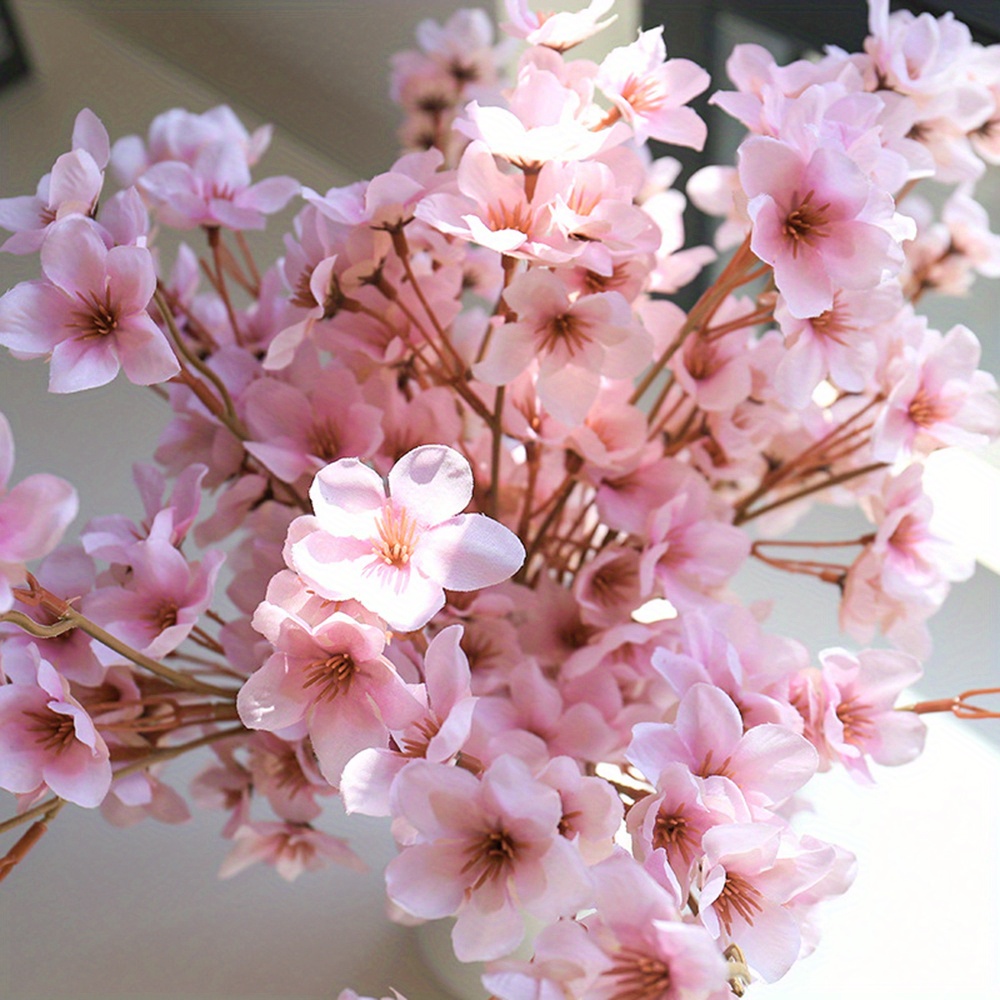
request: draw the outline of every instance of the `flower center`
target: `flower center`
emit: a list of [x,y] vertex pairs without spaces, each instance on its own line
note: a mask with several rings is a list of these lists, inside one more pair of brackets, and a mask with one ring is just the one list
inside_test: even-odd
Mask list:
[[157,608],[152,618],[153,623],[158,631],[162,631],[177,624],[179,611],[177,603],[173,601],[166,600]]
[[400,750],[403,756],[411,758],[425,758],[430,740],[439,732],[441,722],[432,714],[427,718],[418,722],[412,727],[413,731],[411,735],[402,739]]
[[36,734],[36,742],[42,749],[54,751],[58,754],[67,749],[75,740],[75,726],[73,716],[59,713],[49,709],[37,712],[31,711],[24,713],[31,720],[26,727],[29,731]]
[[812,246],[819,240],[826,238],[830,235],[829,229],[825,229],[829,221],[826,214],[830,207],[829,202],[817,206],[812,203],[814,192],[810,190],[800,202],[797,191],[793,193],[791,201],[796,206],[789,211],[783,226],[783,233],[792,242],[792,257],[796,258],[801,244]]
[[409,515],[405,508],[396,509],[391,503],[385,505],[380,517],[376,519],[376,529],[379,537],[371,539],[374,550],[386,564],[401,568],[408,563],[416,547],[417,541],[417,523]]
[[605,974],[618,981],[618,989],[607,1000],[659,1000],[666,995],[671,986],[671,976],[669,967],[661,959],[647,955],[634,948],[624,947],[619,952],[615,963]]
[[694,844],[694,837],[687,818],[681,814],[667,814],[661,811],[655,818],[652,834],[652,844],[654,848],[663,848],[669,853],[671,849],[677,849],[686,859],[692,856]]
[[329,655],[326,659],[315,661],[306,667],[303,688],[316,688],[316,700],[331,700],[347,690],[352,682],[357,666],[349,654],[340,652]]
[[93,292],[76,294],[83,304],[83,308],[71,312],[70,328],[81,331],[83,339],[101,338],[113,333],[117,329],[120,317],[117,305],[112,302],[110,286],[105,288],[103,299]]
[[340,445],[337,432],[328,419],[320,423],[315,423],[309,433],[309,448],[311,454],[330,463],[340,455]]
[[647,76],[641,80],[630,76],[621,90],[621,96],[637,114],[642,114],[655,111],[662,106],[666,98],[666,91],[660,80],[654,76]]
[[841,702],[837,707],[836,714],[843,727],[843,737],[846,742],[854,745],[858,745],[873,735],[874,729],[870,717],[871,708],[852,697]]
[[527,205],[520,203],[512,207],[501,202],[488,207],[484,221],[489,229],[493,232],[510,229],[526,234],[530,231],[533,222],[530,210]]
[[518,849],[518,845],[512,836],[501,828],[486,831],[465,849],[467,860],[461,870],[462,874],[470,873],[476,875],[470,890],[475,891],[488,882],[505,878],[512,868]]
[[308,264],[299,275],[295,283],[294,293],[289,301],[291,305],[301,308],[309,309],[313,308],[318,304],[311,288],[311,280],[314,267]]
[[921,387],[912,399],[908,409],[908,417],[919,427],[930,427],[948,416],[947,408],[937,401],[929,396],[925,389]]
[[726,880],[721,893],[714,903],[714,907],[727,935],[731,934],[731,929],[734,916],[738,915],[749,924],[753,923],[754,912],[761,912],[763,908],[761,904],[762,894],[743,876],[735,872],[727,872]]
[[538,346],[539,351],[553,351],[561,344],[565,346],[571,358],[579,350],[589,343],[592,339],[587,332],[588,324],[570,313],[564,313],[551,318],[545,326],[539,329],[541,336]]

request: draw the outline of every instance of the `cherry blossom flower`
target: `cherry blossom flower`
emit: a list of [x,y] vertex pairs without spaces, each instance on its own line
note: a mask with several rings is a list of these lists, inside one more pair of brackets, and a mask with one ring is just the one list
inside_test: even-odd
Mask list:
[[873,783],[866,757],[881,765],[894,766],[914,760],[922,751],[926,727],[920,716],[913,712],[897,710],[894,705],[903,689],[918,681],[923,672],[915,657],[893,650],[863,650],[855,655],[843,649],[830,649],[820,653],[821,673],[818,689],[819,698],[813,709],[813,731],[818,734],[817,747],[826,766],[833,760],[839,760],[858,781]]
[[536,942],[533,962],[499,962],[491,965],[483,983],[501,1000],[537,1000],[569,996],[608,1000],[721,1000],[727,994],[726,963],[705,928],[680,921],[673,898],[632,859],[620,851],[593,869],[597,892],[597,910],[579,922],[565,920],[542,930]]
[[108,747],[87,711],[70,693],[68,681],[60,677],[52,665],[40,657],[35,646],[5,647],[0,666],[11,682],[0,686],[0,787],[18,793],[29,793],[44,785],[61,798],[87,808],[96,808],[110,789],[112,775]]
[[103,586],[88,594],[84,606],[88,615],[137,649],[155,657],[163,656],[179,646],[189,634],[212,599],[216,578],[226,555],[218,550],[208,550],[200,562],[189,562],[165,535],[170,525],[161,519],[158,532],[135,544],[128,553],[129,576],[125,584]]
[[459,644],[463,633],[462,625],[452,625],[443,629],[429,643],[424,659],[424,686],[414,690],[414,696],[426,704],[422,712],[405,726],[392,731],[392,739],[398,750],[375,747],[366,748],[348,762],[340,781],[340,792],[348,812],[358,811],[368,815],[390,815],[389,795],[392,782],[398,773],[413,760],[422,759],[443,763],[453,760],[469,738],[477,698],[472,695],[468,659]]
[[281,877],[288,881],[293,881],[306,871],[319,871],[332,862],[362,872],[366,870],[366,865],[344,840],[302,824],[275,822],[256,822],[240,827],[234,835],[235,845],[221,866],[219,878],[229,878],[256,863],[263,862],[272,865]]
[[834,148],[821,147],[807,156],[778,139],[758,135],[743,142],[739,152],[739,174],[748,201],[747,210],[753,223],[751,248],[759,258],[774,267],[775,282],[794,317],[815,316],[832,307],[834,288],[871,289],[881,282],[885,273],[897,273],[904,259],[898,243],[889,230],[893,219],[893,203],[888,194],[878,191],[850,157]]
[[69,216],[50,226],[41,251],[42,270],[47,280],[21,283],[0,299],[0,342],[20,358],[50,357],[50,392],[74,392],[108,383],[123,367],[129,380],[143,386],[166,381],[178,373],[179,364],[165,337],[146,311],[157,285],[150,250],[137,246],[118,246],[108,250],[93,222],[79,216]]
[[56,161],[51,171],[40,180],[35,195],[0,199],[0,226],[14,233],[0,248],[4,252],[25,254],[37,252],[43,243],[49,226],[57,220],[75,214],[92,217],[103,186],[104,171],[109,159],[109,137],[102,123],[89,108],[78,112],[74,125],[71,152],[61,155]]
[[980,356],[980,345],[974,334],[960,323],[944,334],[928,329],[917,344],[907,347],[889,366],[886,375],[892,387],[885,408],[879,416],[873,435],[873,455],[877,459],[891,462],[914,451],[925,453],[946,445],[983,446],[1000,428],[1000,404],[995,397],[996,381],[988,372],[977,369]]
[[517,313],[517,320],[495,329],[483,360],[473,368],[477,377],[492,384],[506,384],[526,369],[534,357],[539,359],[537,382],[539,398],[554,417],[572,426],[581,423],[599,390],[599,376],[627,377],[638,372],[651,354],[651,338],[634,322],[626,300],[614,291],[571,299],[563,282],[556,274],[536,268],[514,280],[504,293],[505,302]]
[[641,723],[634,728],[634,737],[627,754],[629,760],[652,781],[656,782],[661,771],[672,761],[682,762],[695,774],[703,778],[715,775],[727,777],[739,787],[749,802],[770,809],[780,804],[805,783],[816,771],[817,759],[814,749],[803,737],[783,726],[764,723],[744,731],[742,718],[734,702],[720,689],[708,684],[696,684],[688,690],[679,705],[675,722],[671,724]]
[[707,135],[707,127],[697,113],[685,105],[709,86],[710,77],[700,66],[686,59],[666,59],[666,50],[662,36],[664,29],[660,26],[640,33],[638,39],[630,45],[614,49],[602,62],[595,82],[633,129],[637,140],[641,143],[648,138],[701,150]]
[[527,0],[505,0],[507,15],[511,20],[503,24],[502,29],[515,37],[524,38],[529,44],[545,46],[560,52],[568,50],[611,24],[618,16],[613,15],[603,21],[599,20],[613,7],[614,0],[592,0],[586,8],[576,12],[560,11],[545,14],[532,11]]
[[524,560],[523,546],[507,528],[484,515],[460,513],[472,497],[472,469],[462,455],[442,445],[423,445],[406,454],[390,469],[386,486],[379,475],[356,459],[341,459],[319,472],[309,493],[317,516],[293,524],[287,547],[288,564],[320,594],[332,600],[357,599],[396,630],[411,631],[424,625],[444,604],[444,590],[471,591],[496,584],[509,577]]
[[535,780],[523,762],[509,755],[498,758],[479,779],[461,769],[419,760],[400,773],[393,787],[393,814],[405,817],[416,833],[415,841],[407,845],[385,870],[389,897],[413,915],[431,919],[458,914],[452,936],[456,955],[463,961],[488,960],[507,955],[524,936],[524,911],[545,922],[575,913],[590,901],[591,891],[582,861],[575,848],[557,831],[563,811],[556,790]]
[[336,787],[346,762],[363,748],[385,743],[390,729],[401,729],[419,717],[422,708],[383,655],[385,635],[378,627],[363,623],[342,612],[332,612],[313,624],[280,605],[282,584],[268,588],[269,601],[263,602],[254,617],[254,626],[269,638],[276,650],[244,684],[236,700],[242,722],[250,728],[297,736],[308,733],[323,776]]
[[76,490],[66,481],[48,474],[36,474],[7,489],[14,463],[14,440],[8,419],[0,411],[0,613],[10,609],[13,602],[11,587],[24,581],[24,565],[27,561],[45,556],[56,547],[69,523],[75,518],[78,508]]

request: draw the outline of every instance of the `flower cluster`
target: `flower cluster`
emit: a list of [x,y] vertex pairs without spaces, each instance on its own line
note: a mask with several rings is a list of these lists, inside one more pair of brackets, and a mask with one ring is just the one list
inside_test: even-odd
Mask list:
[[[270,132],[249,133],[227,108],[160,115],[147,135],[113,143],[89,110],[35,196],[0,200],[7,252],[39,255],[41,275],[0,297],[0,342],[19,358],[48,360],[52,392],[73,392],[125,377],[156,390],[170,409],[153,464],[135,467],[145,519],[95,518],[72,544],[56,545],[76,508],[71,487],[51,476],[33,476],[0,498],[0,786],[18,796],[17,815],[1,827],[47,822],[66,801],[101,809],[112,823],[184,820],[188,806],[161,774],[170,757],[208,745],[215,757],[195,782],[193,798],[227,813],[225,876],[263,860],[288,879],[329,862],[360,866],[348,843],[321,830],[324,800],[338,795],[348,811],[390,818],[400,852],[385,871],[389,898],[409,919],[453,918],[456,957],[490,963],[484,982],[498,1000],[564,996],[598,1000],[720,1000],[753,979],[775,981],[816,944],[816,906],[850,886],[854,857],[793,827],[797,794],[817,772],[840,764],[862,781],[921,752],[921,713],[894,707],[928,651],[926,622],[972,563],[932,533],[920,462],[936,448],[983,444],[1000,431],[1000,405],[970,330],[935,331],[915,309],[924,293],[965,291],[975,274],[1000,274],[1000,244],[972,193],[975,180],[999,155],[1000,58],[951,17],[889,13],[887,0],[873,0],[865,50],[780,66],[759,46],[738,46],[727,67],[735,88],[711,99],[748,129],[734,167],[709,166],[690,182],[691,199],[723,220],[715,247],[685,247],[676,160],[653,157],[646,140],[701,149],[707,126],[688,103],[711,83],[700,66],[668,54],[660,27],[593,63],[566,54],[610,22],[611,0],[546,17],[508,0],[505,43],[479,11],[420,26],[416,49],[393,62],[393,94],[406,112],[403,155],[381,176],[320,194],[285,178],[252,179]],[[767,630],[760,604],[743,605],[731,581],[750,558],[826,586],[854,648],[817,649]],[[865,520],[856,537],[788,540],[781,532],[822,501],[856,506]],[[245,235],[301,194],[281,258],[260,272]],[[183,244],[169,271],[158,272],[155,239],[162,228],[201,231],[205,256]],[[925,177],[956,186],[938,222],[910,190]],[[687,313],[666,297],[732,250]],[[13,465],[10,429],[0,420],[0,488]],[[531,961],[512,958],[530,922],[539,928]],[[33,826],[9,852],[4,871],[38,839]],[[527,43],[508,80],[503,70],[514,39]],[[122,187],[104,196],[107,171]]]

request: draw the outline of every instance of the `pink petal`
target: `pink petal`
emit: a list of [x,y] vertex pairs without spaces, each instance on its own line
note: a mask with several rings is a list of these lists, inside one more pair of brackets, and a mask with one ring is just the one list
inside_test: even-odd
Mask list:
[[103,124],[95,113],[88,108],[84,108],[76,115],[72,136],[72,148],[85,150],[94,160],[99,168],[104,169],[110,158],[110,146],[108,133]]
[[53,349],[50,364],[49,391],[56,393],[69,393],[105,385],[114,379],[120,368],[120,363],[113,344],[106,338],[100,341],[75,340],[71,339],[57,344]]
[[94,224],[88,219],[78,216],[71,216],[51,224],[41,250],[41,265],[46,277],[73,299],[79,293],[93,292],[103,298],[105,291],[106,263],[108,252]]
[[13,563],[23,562],[46,555],[57,545],[69,523],[75,518],[78,508],[77,493],[70,483],[49,474],[36,474],[25,479],[14,487],[5,497],[0,498],[0,560]]
[[404,849],[401,854],[390,862],[385,871],[387,893],[394,901],[409,913],[429,919],[441,918],[454,914],[461,906],[464,896],[464,879],[459,872],[465,860],[451,845],[417,844]]
[[458,515],[426,532],[412,560],[423,573],[440,583],[445,589],[463,591],[477,590],[506,580],[520,568],[525,556],[524,548],[517,536],[503,525],[481,514]]
[[165,336],[147,314],[143,313],[120,323],[116,336],[118,342],[122,368],[130,381],[138,385],[151,385],[168,381],[180,371],[179,362]]
[[501,958],[514,950],[524,937],[524,921],[519,911],[510,899],[506,898],[500,908],[482,912],[477,905],[477,895],[475,893],[459,914],[452,932],[452,941],[456,957],[462,962],[489,961]]
[[429,444],[417,447],[400,458],[391,469],[388,476],[389,493],[393,500],[403,505],[411,515],[423,524],[433,525],[452,517],[464,509],[472,499],[473,483],[472,471],[468,462],[459,452],[442,445]]

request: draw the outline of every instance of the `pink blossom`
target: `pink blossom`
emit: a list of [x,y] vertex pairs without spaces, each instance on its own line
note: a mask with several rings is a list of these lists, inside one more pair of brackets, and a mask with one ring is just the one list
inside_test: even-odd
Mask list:
[[774,267],[775,282],[793,316],[814,316],[832,307],[834,288],[872,289],[882,281],[885,273],[897,273],[903,261],[902,250],[887,228],[893,219],[893,204],[889,195],[876,189],[850,157],[834,148],[822,147],[807,156],[778,139],[760,136],[745,140],[739,151],[739,174],[748,202],[747,211],[753,223],[751,247],[757,257]]
[[156,287],[156,274],[149,249],[137,246],[119,246],[107,249],[94,223],[79,216],[70,216],[50,226],[41,251],[42,270],[47,280],[21,283],[0,299],[0,342],[21,358],[50,357],[50,392],[72,392],[107,384],[123,367],[129,380],[143,386],[166,381],[178,373],[180,367],[168,342],[146,311]]
[[235,845],[220,868],[219,877],[228,878],[259,862],[272,865],[284,880],[293,881],[305,871],[315,872],[324,868],[331,862],[362,872],[366,870],[366,865],[342,838],[338,838],[303,824],[284,822],[255,822],[240,827],[234,835]]
[[7,489],[14,463],[14,440],[8,419],[0,411],[0,612],[9,610],[13,602],[11,586],[24,582],[24,562],[47,555],[55,548],[68,525],[77,515],[78,501],[75,489],[66,481],[48,474],[36,474]]
[[708,684],[696,684],[687,691],[680,703],[675,722],[671,724],[642,723],[636,726],[627,757],[648,778],[656,784],[661,773],[673,760],[683,763],[695,774],[703,778],[716,775],[728,778],[738,786],[750,804],[770,809],[780,804],[812,777],[817,767],[817,754],[806,740],[786,727],[768,723],[752,727],[744,732],[742,717],[733,701],[718,688]]
[[879,323],[891,320],[900,308],[900,290],[896,283],[887,283],[881,287],[863,292],[836,289],[831,306],[818,315],[807,318],[795,318],[784,301],[775,309],[775,316],[785,337],[787,349],[775,373],[775,387],[781,403],[801,410],[809,404],[813,392],[822,379],[827,378],[837,387],[847,392],[862,392],[874,377],[878,359],[877,339],[873,328]]
[[782,858],[779,853],[782,843],[782,829],[765,823],[735,823],[715,826],[703,836],[705,855],[703,880],[699,897],[699,914],[702,923],[714,937],[734,942],[742,949],[748,964],[766,982],[773,982],[785,974],[799,955],[801,940],[799,924],[791,908],[784,905],[808,884],[809,871],[796,868],[795,858]]
[[633,129],[639,142],[652,138],[664,142],[701,149],[707,135],[706,124],[696,113],[685,105],[709,86],[710,77],[701,67],[687,59],[666,59],[666,50],[662,36],[664,27],[660,26],[640,33],[638,39],[629,45],[612,50],[602,62],[595,82]]
[[[218,550],[208,550],[200,562],[189,562],[164,534],[157,533],[135,544],[128,553],[128,564],[131,571],[124,585],[110,585],[98,588],[88,595],[84,603],[85,613],[124,641],[152,657],[160,657],[177,648],[190,633],[212,599],[216,578],[226,555]],[[164,532],[169,529],[169,524],[162,520],[160,526]]]
[[568,245],[560,233],[551,233],[538,208],[525,192],[522,180],[517,176],[501,172],[485,142],[475,139],[464,151],[457,171],[454,190],[445,189],[428,195],[415,207],[415,217],[444,233],[469,241],[496,252],[524,258],[556,263],[568,261],[580,251]]
[[568,50],[615,21],[618,15],[600,20],[613,6],[614,0],[592,0],[586,8],[575,12],[563,11],[548,13],[537,13],[530,8],[527,0],[505,0],[506,11],[510,21],[503,24],[501,29],[514,36],[525,39],[529,44],[545,46],[560,52]]
[[341,459],[317,473],[310,494],[317,517],[294,523],[287,547],[288,564],[320,594],[332,600],[357,599],[396,630],[411,631],[422,627],[444,605],[444,590],[471,591],[496,584],[509,577],[524,560],[523,546],[505,526],[483,515],[460,513],[472,497],[473,479],[470,465],[458,452],[441,445],[423,445],[406,454],[393,467],[388,474],[388,490],[379,475],[356,459]]
[[108,747],[87,711],[70,693],[68,681],[60,677],[52,665],[40,657],[34,645],[5,647],[0,666],[12,683],[0,685],[0,787],[16,793],[31,793],[43,784],[59,797],[87,808],[96,808],[104,798],[111,784],[112,774]]
[[261,378],[252,383],[244,397],[247,424],[253,439],[246,443],[246,450],[281,480],[294,484],[305,473],[313,474],[329,462],[344,456],[371,457],[381,442],[380,410],[364,401],[358,383],[348,369],[326,368],[322,370],[313,369],[297,386],[269,378]]
[[597,890],[597,910],[580,922],[565,920],[543,930],[537,938],[533,962],[502,962],[492,965],[483,983],[501,1000],[556,1000],[565,997],[585,997],[592,1000],[721,1000],[727,994],[726,965],[718,948],[703,927],[680,921],[673,899],[645,870],[623,852],[617,853],[593,869]]
[[893,650],[862,650],[857,656],[842,649],[829,649],[819,654],[822,672],[813,722],[818,736],[817,747],[826,766],[834,759],[844,764],[852,775],[863,783],[872,783],[866,757],[881,765],[900,765],[914,759],[922,752],[926,728],[917,713],[897,710],[894,705],[901,692],[921,678],[922,671],[915,657]]
[[146,144],[136,135],[117,140],[111,151],[112,166],[125,185],[133,184],[148,167],[158,162],[174,160],[192,164],[204,147],[214,144],[228,144],[239,150],[248,165],[252,166],[258,161],[269,145],[273,129],[270,125],[260,126],[251,135],[228,106],[220,105],[203,113],[193,113],[177,107],[155,116],[150,126]]
[[651,337],[633,321],[627,301],[615,291],[571,299],[564,283],[557,275],[542,269],[533,269],[514,280],[504,293],[505,301],[517,315],[517,320],[495,329],[483,360],[473,368],[477,377],[492,384],[506,384],[526,369],[534,357],[539,361],[537,384],[540,401],[556,418],[572,426],[582,422],[599,389],[599,376],[626,377],[636,374],[646,362],[651,352]]
[[412,760],[424,759],[445,764],[456,757],[469,738],[477,698],[472,695],[469,661],[459,644],[463,634],[462,626],[452,625],[443,629],[429,642],[423,665],[424,685],[413,689],[414,697],[426,703],[422,713],[403,727],[392,731],[392,741],[398,749],[367,747],[349,761],[341,777],[340,792],[348,812],[358,811],[368,815],[390,815],[390,787],[397,774]]
[[420,705],[382,654],[386,638],[380,629],[336,610],[313,624],[280,604],[282,588],[271,584],[267,599],[254,615],[254,626],[269,638],[276,651],[242,686],[236,703],[245,726],[297,737],[308,732],[324,778],[335,786],[347,761],[364,748],[386,743],[390,728],[400,729],[419,717]]
[[980,358],[980,345],[974,334],[960,323],[943,335],[933,330],[926,330],[919,342],[906,348],[888,367],[885,377],[891,385],[889,397],[873,432],[873,455],[877,460],[892,461],[914,452],[927,454],[936,448],[949,445],[982,446],[1000,430],[1000,407],[996,395],[997,382],[989,372],[976,369]]
[[35,253],[41,247],[49,227],[53,222],[73,214],[93,216],[103,186],[104,170],[109,160],[109,139],[102,123],[92,111],[84,109],[77,114],[72,137],[72,150],[57,159],[51,171],[40,180],[35,195],[0,199],[0,226],[15,233],[3,245],[0,250],[17,254]]
[[587,159],[625,139],[628,133],[624,126],[593,130],[586,114],[590,106],[579,90],[560,77],[557,64],[550,69],[531,61],[525,61],[519,70],[517,84],[510,96],[509,107],[483,106],[473,100],[455,124],[456,130],[483,144],[493,154],[517,166],[536,170],[545,163]]
[[524,936],[524,912],[547,922],[575,913],[591,900],[590,884],[578,852],[557,830],[563,812],[556,790],[533,779],[526,765],[512,756],[499,757],[478,779],[465,770],[418,760],[401,772],[393,787],[393,814],[405,817],[416,836],[386,868],[388,895],[408,913],[429,919],[458,914],[452,937],[455,953],[461,961],[489,960],[509,954]]

